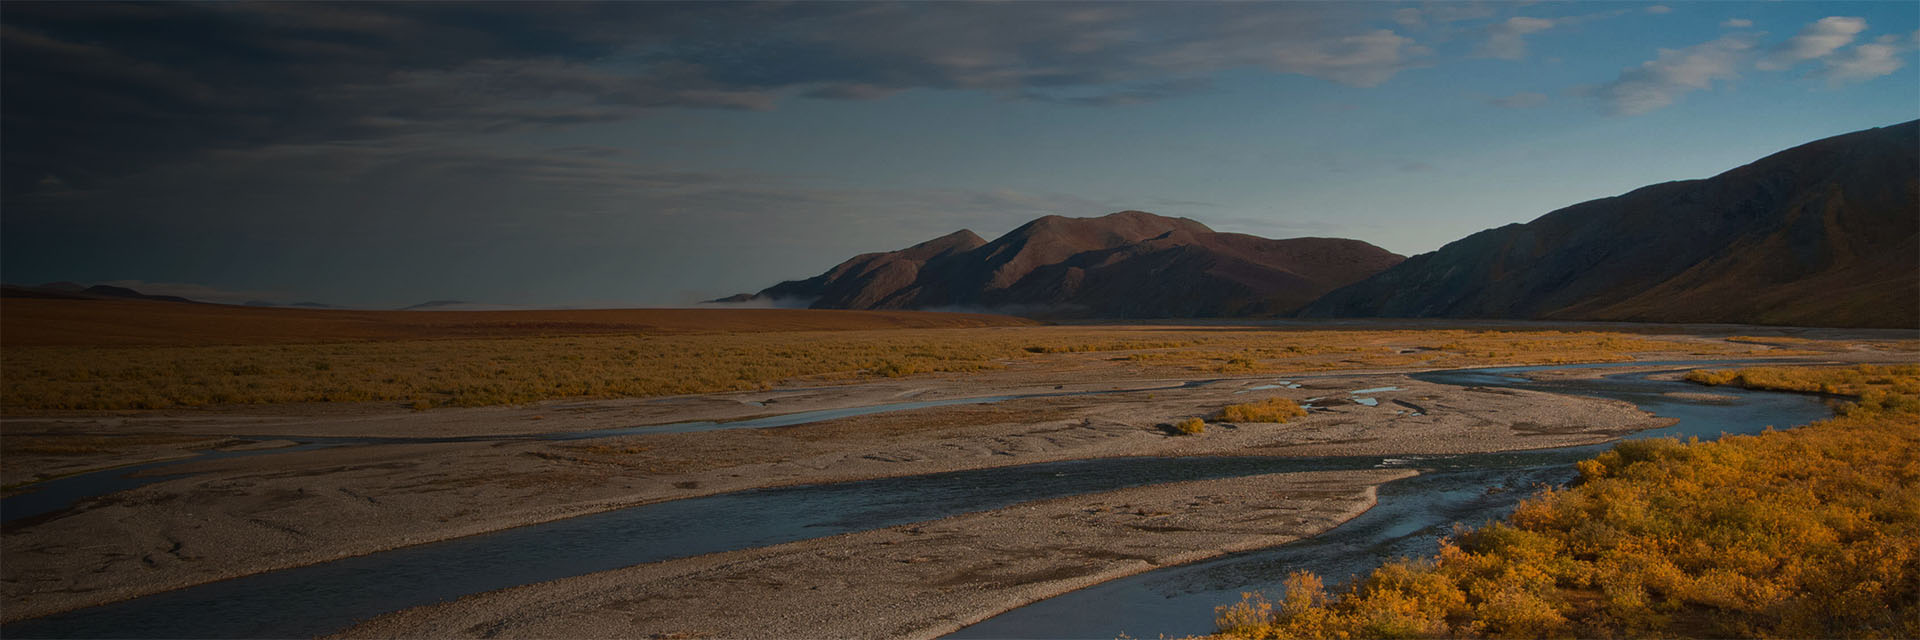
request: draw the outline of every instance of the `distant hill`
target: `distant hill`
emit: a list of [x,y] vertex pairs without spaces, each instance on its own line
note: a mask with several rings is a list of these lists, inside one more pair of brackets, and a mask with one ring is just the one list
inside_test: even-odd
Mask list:
[[171,302],[197,302],[180,296],[144,294],[134,289],[107,285],[95,285],[84,289],[80,293],[106,298],[114,298]]
[[1790,149],[1708,179],[1664,183],[1551,212],[1533,221],[1480,232],[1328,294],[1301,311],[1305,317],[1425,317],[1702,322],[1905,328],[1920,326],[1920,120],[1828,138]]
[[196,303],[201,302],[178,296],[145,294],[130,288],[106,285],[84,286],[76,283],[61,281],[34,286],[16,285],[0,285],[0,297],[13,298],[33,298],[91,300],[141,300],[165,302]]
[[781,283],[753,295],[730,296],[715,302],[801,301],[816,309],[973,309],[1053,316],[1136,318],[1272,315],[1292,311],[1332,289],[1355,282],[1398,263],[1402,257],[1358,240],[1315,238],[1275,240],[1248,235],[1216,232],[1196,221],[1136,211],[1125,211],[1095,218],[1040,217],[990,242],[965,229],[902,250],[859,255],[815,277]]

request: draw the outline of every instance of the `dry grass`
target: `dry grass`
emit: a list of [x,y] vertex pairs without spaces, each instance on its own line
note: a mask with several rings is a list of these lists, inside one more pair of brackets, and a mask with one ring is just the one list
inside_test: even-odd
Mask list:
[[1920,368],[1864,371],[1769,369],[1779,380],[1812,382],[1848,378],[1849,371],[1869,380],[1865,394],[1884,393],[1893,400],[1876,403],[1865,397],[1836,418],[1793,430],[1724,438],[1714,443],[1633,440],[1580,465],[1582,484],[1530,497],[1504,521],[1455,535],[1432,560],[1391,562],[1335,595],[1325,591],[1319,579],[1302,571],[1289,577],[1282,603],[1251,594],[1219,612],[1220,636],[1238,638],[1577,637],[1920,637],[1920,425]]
[[1720,355],[1738,349],[1723,343],[1687,342],[1608,332],[1429,330],[1226,330],[1214,328],[1186,334],[1194,345],[1132,353],[1122,358],[1127,363],[1193,373],[1249,374],[1365,368],[1445,368],[1509,363],[1554,364],[1630,360],[1633,353],[1658,352],[1692,355]]
[[601,335],[668,335],[816,331],[953,328],[1038,325],[1033,320],[1001,315],[896,311],[855,311],[727,308],[470,311],[378,311],[272,308],[134,301],[9,298],[0,301],[0,335],[8,346],[203,346]]
[[[305,402],[398,402],[417,408],[519,404],[558,398],[633,397],[753,389],[800,379],[813,383],[999,368],[1015,362],[1098,370],[1102,375],[1143,377],[1368,368],[1438,368],[1492,364],[1534,364],[1625,360],[1638,351],[1708,356],[1729,351],[1730,346],[1594,332],[1429,330],[1353,331],[1252,328],[1084,327],[995,327],[781,332],[779,323],[764,331],[714,334],[598,335],[362,341],[301,344],[134,346],[24,346],[9,335],[0,362],[0,409],[12,411],[149,409]],[[875,319],[892,316],[807,311],[791,313]],[[941,314],[905,314],[906,319],[964,317]],[[458,312],[412,312],[418,316],[449,317]]]
[[1689,381],[1710,385],[1730,385],[1753,389],[1858,396],[1893,393],[1920,396],[1920,365],[1860,365],[1848,367],[1755,367],[1721,370],[1692,370],[1684,377]]
[[1202,418],[1194,417],[1175,422],[1173,426],[1174,430],[1183,435],[1197,435],[1205,432],[1206,424]]
[[695,336],[592,336],[482,340],[435,340],[314,345],[125,348],[9,348],[5,360],[4,406],[37,409],[142,409],[264,403],[402,401],[419,408],[527,403],[550,398],[644,396],[751,389],[794,377],[832,374],[894,376],[925,372],[978,370],[1020,353],[1011,341],[984,344],[952,335],[950,329],[921,332],[821,332]]
[[1283,398],[1270,398],[1259,402],[1229,405],[1220,411],[1218,419],[1226,422],[1267,423],[1285,423],[1294,418],[1307,416],[1306,410],[1291,400]]

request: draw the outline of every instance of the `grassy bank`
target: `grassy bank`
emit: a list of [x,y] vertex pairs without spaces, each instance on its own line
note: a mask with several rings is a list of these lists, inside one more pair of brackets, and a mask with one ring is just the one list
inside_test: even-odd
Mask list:
[[1920,367],[1855,367],[1851,368],[1772,368],[1700,373],[1692,380],[1769,388],[1842,392],[1862,396],[1838,417],[1793,430],[1724,438],[1716,442],[1632,441],[1580,465],[1581,483],[1528,498],[1507,520],[1460,533],[1446,542],[1436,558],[1392,562],[1333,595],[1314,576],[1302,572],[1289,577],[1283,601],[1274,604],[1255,594],[1219,611],[1221,638],[1488,637],[1920,637],[1920,431]]
[[1701,355],[1725,353],[1725,345],[1655,339],[1625,334],[1543,331],[1302,331],[1143,327],[987,327],[977,328],[759,332],[698,335],[621,335],[395,340],[318,343],[199,346],[7,346],[0,361],[6,383],[0,406],[9,411],[143,409],[275,403],[392,401],[421,408],[515,404],[558,398],[633,397],[752,389],[796,379],[821,382],[997,368],[1013,362],[1053,362],[1129,376],[1231,374],[1359,368],[1472,366],[1485,364],[1617,361],[1648,351]]
[[1887,409],[1907,413],[1920,413],[1920,407],[1912,404],[1920,401],[1920,365],[1864,365],[1848,367],[1755,367],[1721,370],[1691,370],[1684,378],[1690,381],[1710,385],[1729,385],[1752,389],[1850,396],[1856,399],[1856,403],[1870,409]]

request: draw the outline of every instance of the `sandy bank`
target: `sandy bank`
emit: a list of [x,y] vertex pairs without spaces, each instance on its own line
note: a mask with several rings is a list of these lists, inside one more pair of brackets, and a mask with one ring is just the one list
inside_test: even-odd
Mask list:
[[[1196,388],[1090,396],[1067,396],[879,414],[783,428],[631,436],[575,442],[516,441],[378,445],[305,451],[192,463],[168,470],[196,474],[89,501],[63,514],[8,527],[4,542],[5,618],[13,620],[227,578],[659,501],[761,487],[897,476],[1088,458],[1157,455],[1287,455],[1440,454],[1538,448],[1590,443],[1661,424],[1626,403],[1505,389],[1471,389],[1429,384],[1396,375],[1297,378],[1301,389],[1252,389],[1273,382],[1266,377],[1225,381]],[[1173,436],[1161,425],[1263,397],[1330,398],[1311,416],[1288,424],[1212,425],[1200,436]],[[983,388],[960,380],[830,390],[854,398],[943,397]],[[679,401],[695,416],[736,394]],[[1355,404],[1348,391],[1391,386],[1398,390],[1368,394],[1379,406]],[[418,414],[430,433],[450,428],[437,411]],[[619,409],[608,409],[600,426],[628,424]],[[849,402],[811,390],[814,406]],[[482,433],[507,427],[482,422],[467,427]],[[1075,382],[1026,388],[1071,390]],[[1079,388],[1105,385],[1080,379]]]
[[343,637],[548,637],[931,638],[1039,599],[1118,577],[1237,551],[1271,546],[1321,532],[1362,513],[1374,503],[1377,484],[1413,474],[1405,469],[1281,474],[1160,485],[1051,500],[886,529],[656,563],[509,589],[387,615],[345,631]]

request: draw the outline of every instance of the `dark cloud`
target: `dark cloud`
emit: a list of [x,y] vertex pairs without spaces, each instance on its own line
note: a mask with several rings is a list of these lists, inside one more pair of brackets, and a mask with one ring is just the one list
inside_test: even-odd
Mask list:
[[1357,86],[1377,85],[1428,53],[1409,39],[1368,24],[1342,6],[1294,4],[1262,5],[867,3],[760,4],[732,3],[15,3],[7,4],[0,55],[4,76],[6,194],[19,195],[52,183],[89,190],[105,179],[214,150],[480,133],[625,120],[657,108],[773,109],[788,95],[871,101],[911,88],[986,91],[1008,98],[1098,106],[1152,101],[1205,90],[1211,73],[1241,66],[1308,75]]

